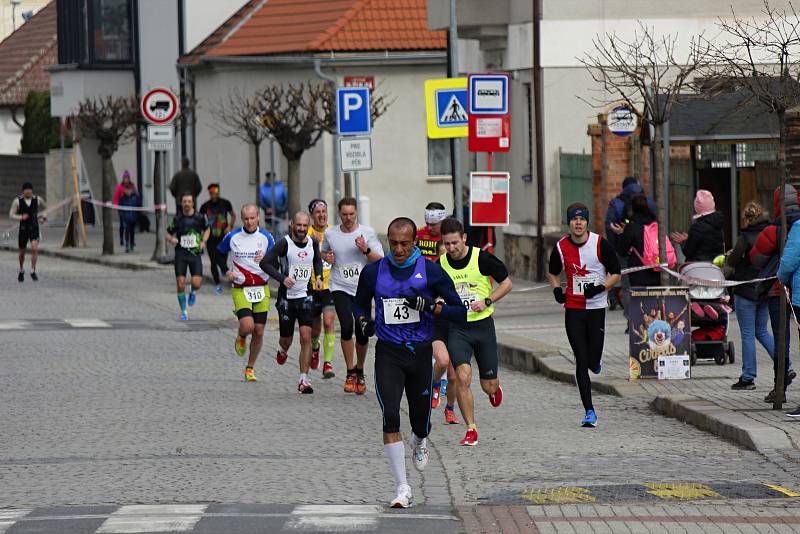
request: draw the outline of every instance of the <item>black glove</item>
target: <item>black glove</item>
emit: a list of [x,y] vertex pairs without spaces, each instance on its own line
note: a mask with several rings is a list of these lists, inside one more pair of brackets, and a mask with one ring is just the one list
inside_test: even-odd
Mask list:
[[362,330],[362,333],[367,337],[372,337],[375,333],[375,322],[364,317],[359,317],[359,324]]
[[606,291],[606,286],[598,284],[592,284],[594,285],[584,287],[584,295],[588,300],[595,297]]
[[557,303],[564,304],[566,301],[566,296],[564,293],[563,289],[560,287],[555,287],[557,288],[553,288],[553,294],[555,299]]
[[427,297],[420,295],[413,297],[406,297],[404,301],[404,305],[410,309],[414,309],[420,312],[432,312],[435,306],[435,301]]

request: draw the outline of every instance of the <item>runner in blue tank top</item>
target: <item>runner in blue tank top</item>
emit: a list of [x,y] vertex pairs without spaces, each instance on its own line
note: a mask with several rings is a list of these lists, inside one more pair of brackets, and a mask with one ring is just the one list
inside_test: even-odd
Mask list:
[[[393,508],[405,508],[411,505],[412,495],[406,478],[405,451],[400,432],[400,403],[405,390],[412,432],[410,441],[415,468],[423,470],[428,460],[426,438],[430,430],[431,394],[433,384],[432,347],[435,316],[459,323],[466,323],[466,310],[456,292],[452,280],[438,264],[425,260],[416,246],[416,226],[410,218],[396,218],[389,226],[388,233],[390,252],[386,257],[364,267],[361,273],[354,302],[354,311],[366,336],[374,334],[379,338],[375,350],[375,389],[383,414],[384,449],[397,485],[397,497],[390,503]],[[373,300],[375,305],[375,321],[369,319]]]

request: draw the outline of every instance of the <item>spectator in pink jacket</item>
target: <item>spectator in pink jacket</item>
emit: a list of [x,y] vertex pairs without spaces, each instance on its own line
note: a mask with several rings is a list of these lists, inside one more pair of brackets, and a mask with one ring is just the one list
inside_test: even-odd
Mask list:
[[[117,184],[112,200],[113,206],[119,206],[120,199],[124,194],[126,188],[130,188],[133,194],[137,194],[136,185],[132,182],[129,171],[127,169],[123,171],[121,183]],[[120,246],[124,246],[124,241],[122,217],[120,212],[119,236],[120,242]]]

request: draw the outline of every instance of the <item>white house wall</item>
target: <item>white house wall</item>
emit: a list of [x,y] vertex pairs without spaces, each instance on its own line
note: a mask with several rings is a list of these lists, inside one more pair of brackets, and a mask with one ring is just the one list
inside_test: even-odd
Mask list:
[[[0,109],[0,154],[14,155],[19,153],[21,147],[20,144],[22,136],[21,130],[12,120],[10,111],[6,109]],[[24,117],[22,111],[18,110],[17,115],[20,122],[24,122]]]
[[[324,68],[325,72],[340,77],[347,75],[373,75],[379,85],[377,92],[388,94],[394,101],[385,115],[376,121],[372,135],[373,155],[373,170],[360,173],[360,194],[370,198],[370,222],[381,232],[395,216],[406,215],[422,223],[423,206],[433,200],[442,201],[452,210],[451,181],[427,177],[427,142],[423,93],[425,79],[444,77],[444,65],[418,66],[368,67]],[[309,80],[319,83],[311,68],[297,69],[227,65],[213,70],[197,71],[195,79],[196,95],[199,103],[197,134],[197,169],[205,184],[213,175],[221,182],[223,194],[237,206],[255,197],[255,187],[249,184],[250,168],[249,146],[240,141],[220,137],[212,127],[213,118],[209,111],[211,103],[223,98],[234,87],[244,91],[253,91],[269,83],[288,83]],[[301,165],[301,203],[302,207],[322,189],[329,203],[333,201],[331,136],[325,135],[318,145],[305,153]],[[262,147],[262,176],[269,168],[269,148],[266,142]],[[281,162],[278,174],[284,181],[286,176],[286,161],[275,147]]]

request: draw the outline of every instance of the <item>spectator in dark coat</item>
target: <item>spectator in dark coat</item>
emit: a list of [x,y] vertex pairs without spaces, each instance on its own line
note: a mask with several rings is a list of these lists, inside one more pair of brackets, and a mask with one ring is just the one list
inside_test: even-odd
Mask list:
[[703,189],[697,191],[694,203],[694,210],[693,221],[688,233],[672,232],[670,236],[674,242],[680,244],[687,262],[698,261],[711,261],[718,256],[725,254],[724,227],[724,217],[722,213],[716,210],[714,198],[711,192]]
[[[627,267],[637,267],[643,265],[641,258],[644,254],[644,226],[657,221],[656,216],[651,210],[646,197],[642,195],[635,195],[631,201],[631,211],[629,221],[624,226],[613,224],[611,228],[616,236],[616,249],[618,254],[626,259]],[[652,269],[642,271],[632,272],[625,276],[629,278],[630,286],[636,287],[645,286],[660,286],[660,274]]]
[[[133,251],[135,246],[135,230],[138,219],[139,211],[127,210],[124,209],[120,211],[120,221],[123,229],[124,245],[127,253]],[[118,204],[122,207],[140,207],[140,202],[139,197],[131,186],[126,186]]]
[[176,206],[176,213],[181,213],[182,209],[180,203],[182,196],[190,193],[193,197],[195,207],[197,204],[197,198],[202,190],[202,184],[198,175],[194,170],[190,169],[190,160],[185,157],[182,160],[182,166],[181,170],[175,173],[172,178],[169,185],[169,189],[175,200]]

